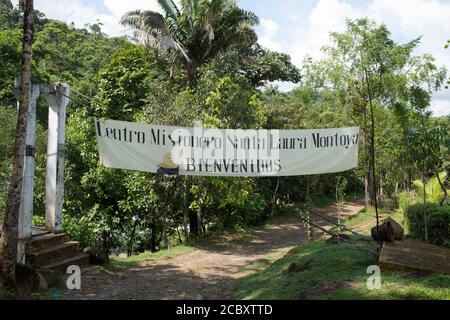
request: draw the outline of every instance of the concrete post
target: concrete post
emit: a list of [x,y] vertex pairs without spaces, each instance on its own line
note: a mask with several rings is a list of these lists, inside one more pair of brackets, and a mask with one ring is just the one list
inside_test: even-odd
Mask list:
[[[25,145],[26,143],[25,151],[21,198],[19,211],[18,232],[18,262],[25,264],[25,243],[32,235],[33,198],[34,192],[34,175],[35,153],[35,143],[36,137],[35,133],[36,125],[36,110],[37,100],[40,94],[40,85],[33,82],[31,88],[29,105],[28,110],[28,118]],[[17,94],[20,87],[20,77],[18,77],[15,84],[16,92]]]
[[48,132],[47,160],[46,175],[46,203],[45,226],[48,231],[57,233],[62,231],[62,212],[64,189],[64,148],[65,136],[66,108],[69,103],[69,98],[70,90],[68,86],[58,85],[55,88],[55,92],[47,94],[47,100],[49,105]]

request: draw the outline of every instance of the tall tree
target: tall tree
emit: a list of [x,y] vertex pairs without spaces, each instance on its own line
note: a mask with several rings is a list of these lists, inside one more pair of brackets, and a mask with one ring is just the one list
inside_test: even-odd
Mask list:
[[26,133],[27,129],[28,113],[31,85],[31,65],[32,55],[33,29],[33,8],[34,4],[33,0],[22,0],[20,4],[24,14],[23,33],[23,42],[22,65],[19,106],[17,120],[13,153],[13,168],[4,217],[2,234],[0,240],[0,285],[4,288],[10,288],[15,286],[15,271],[17,256],[18,234],[18,219],[22,186]]
[[305,78],[319,88],[324,88],[334,93],[337,100],[341,105],[349,107],[347,111],[354,124],[361,126],[363,142],[363,151],[365,174],[365,191],[367,204],[374,204],[376,200],[375,163],[375,155],[378,151],[374,147],[376,136],[375,115],[380,108],[391,107],[399,101],[406,101],[408,94],[408,89],[412,84],[427,87],[430,92],[437,90],[442,83],[446,73],[445,69],[436,68],[434,59],[428,55],[417,57],[412,56],[414,50],[420,42],[420,37],[404,44],[395,43],[385,25],[378,25],[373,21],[366,19],[360,19],[353,21],[347,21],[347,30],[343,33],[332,33],[331,38],[333,45],[324,49],[328,57],[324,60],[311,65],[311,62],[306,63],[307,74]]
[[232,46],[246,43],[255,36],[254,32],[250,27],[259,23],[258,18],[254,13],[238,8],[233,0],[182,0],[180,8],[171,0],[157,0],[164,12],[164,16],[157,12],[136,10],[126,13],[120,21],[123,25],[132,27],[136,31],[139,38],[152,47],[156,47],[161,51],[168,54],[169,58],[174,62],[179,61],[185,70],[188,84],[192,89],[196,84],[199,67],[206,61],[221,52],[225,52]]

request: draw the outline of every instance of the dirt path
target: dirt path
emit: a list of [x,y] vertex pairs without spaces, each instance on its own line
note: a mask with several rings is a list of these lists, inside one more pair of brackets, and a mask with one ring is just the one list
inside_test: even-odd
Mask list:
[[[253,271],[242,268],[249,264],[263,260],[274,255],[283,256],[293,247],[306,240],[306,236],[301,222],[293,215],[285,215],[275,224],[265,226],[244,235],[229,237],[219,237],[208,242],[192,252],[171,258],[143,262],[137,267],[121,273],[104,272],[98,267],[90,268],[82,272],[82,290],[65,291],[60,299],[163,299],[234,299],[233,291],[235,280]],[[359,202],[345,204],[343,216],[348,217],[356,214],[364,208],[363,203]],[[331,217],[336,217],[336,206],[331,206],[327,208],[316,209],[318,213]],[[314,236],[321,237],[320,233],[316,231]]]

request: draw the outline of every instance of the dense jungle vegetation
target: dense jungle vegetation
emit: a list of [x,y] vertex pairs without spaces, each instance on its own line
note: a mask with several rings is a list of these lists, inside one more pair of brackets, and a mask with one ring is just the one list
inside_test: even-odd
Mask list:
[[[329,45],[324,48],[325,59],[317,61],[307,57],[299,68],[294,66],[287,54],[270,51],[260,46],[254,30],[258,17],[237,7],[230,1],[185,1],[179,10],[169,0],[161,2],[165,15],[148,11],[127,13],[121,22],[136,31],[134,37],[109,37],[103,33],[99,22],[80,28],[62,22],[47,19],[43,13],[37,13],[35,29],[33,72],[35,78],[47,83],[66,82],[73,90],[67,121],[64,218],[63,229],[84,246],[97,245],[107,249],[123,248],[133,253],[149,250],[153,252],[203,236],[213,231],[240,225],[256,225],[274,214],[280,207],[293,202],[306,202],[317,196],[335,196],[337,183],[346,180],[346,194],[360,194],[369,205],[373,204],[376,190],[383,206],[396,206],[399,193],[420,190],[412,184],[416,180],[427,181],[438,173],[450,170],[450,116],[435,119],[429,110],[432,93],[445,89],[447,73],[431,55],[415,56],[415,49],[420,46],[420,37],[405,43],[394,42],[387,27],[366,19],[348,21],[345,33],[330,33]],[[359,168],[345,173],[283,178],[232,178],[176,177],[111,169],[100,167],[93,123],[94,117],[168,125],[191,126],[199,121],[205,126],[223,128],[303,129],[360,126],[362,134]],[[0,8],[0,216],[4,211],[6,191],[11,171],[11,161],[16,112],[13,83],[20,70],[22,29],[20,11],[7,0],[1,0]],[[46,100],[41,99],[38,106],[37,147],[34,210],[34,224],[42,224],[44,215],[47,112]],[[447,177],[441,177],[435,206],[448,212],[443,221],[450,221],[450,212],[444,191],[448,186]],[[272,84],[274,80],[293,82],[299,85],[290,92],[282,92]],[[371,151],[376,155],[375,172],[370,158]],[[373,137],[376,150],[371,150],[370,142]],[[372,111],[375,130],[372,137]],[[374,173],[377,178],[376,187],[372,182]]]

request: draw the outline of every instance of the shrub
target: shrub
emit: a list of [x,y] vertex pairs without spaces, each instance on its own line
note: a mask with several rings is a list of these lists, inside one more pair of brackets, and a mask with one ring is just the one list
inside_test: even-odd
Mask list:
[[[426,208],[428,225],[428,233],[429,241],[434,244],[450,247],[450,206],[445,206],[441,207],[436,204],[427,204]],[[405,219],[410,231],[411,237],[425,241],[424,213],[425,211],[423,204],[417,203],[406,207],[405,214]]]
[[63,222],[62,226],[64,231],[68,234],[71,240],[80,242],[80,248],[84,248],[88,246],[94,246],[99,243],[92,231],[92,226],[89,225],[84,219],[76,217],[72,217],[68,215],[63,215]]
[[399,207],[398,203],[398,199],[394,198],[386,198],[382,200],[380,204],[381,204],[381,207],[387,210],[393,211],[397,209]]
[[[70,239],[74,241],[78,241],[80,243],[80,247],[83,248],[89,246],[94,246],[98,244],[98,240],[95,235],[92,231],[92,226],[87,223],[83,218],[73,217],[63,213],[63,224],[62,222],[63,231],[68,234]],[[45,227],[45,216],[33,215],[33,226],[40,227]]]
[[397,198],[398,208],[404,211],[405,211],[407,207],[415,204],[421,201],[420,197],[416,194],[417,193],[412,192],[405,191],[397,194]]
[[45,225],[45,218],[44,216],[34,215],[32,217],[32,225],[38,227],[44,227]]

